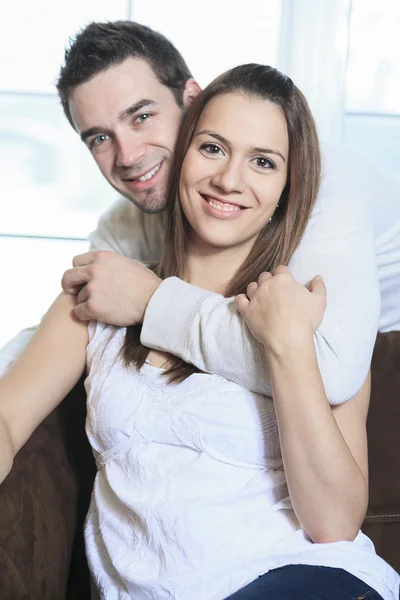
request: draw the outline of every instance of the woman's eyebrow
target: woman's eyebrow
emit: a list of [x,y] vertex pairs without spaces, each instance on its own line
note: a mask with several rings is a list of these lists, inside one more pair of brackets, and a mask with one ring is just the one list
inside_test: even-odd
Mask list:
[[253,147],[252,150],[252,152],[269,154],[273,154],[278,156],[282,158],[282,159],[286,164],[286,160],[282,153],[279,151],[274,149],[268,148]]
[[[252,147],[250,151],[252,153],[274,154],[282,158],[282,159],[286,164],[286,160],[282,153],[278,150],[272,149],[270,148]],[[231,146],[230,142],[225,138],[219,134],[215,132],[208,130],[200,130],[196,135],[196,136],[203,134],[213,137],[230,148]]]
[[229,141],[218,133],[208,130],[200,130],[196,135],[196,137],[203,134],[206,135],[213,137],[222,143],[228,146],[228,147],[232,147]]

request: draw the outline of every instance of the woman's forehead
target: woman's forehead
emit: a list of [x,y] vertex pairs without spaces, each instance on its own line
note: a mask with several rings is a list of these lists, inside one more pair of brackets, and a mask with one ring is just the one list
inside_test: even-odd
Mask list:
[[249,97],[241,92],[220,95],[212,99],[204,109],[197,123],[195,135],[203,131],[216,133],[231,144],[246,147],[263,148],[269,146],[277,147],[286,158],[288,151],[288,138],[286,120],[282,109],[277,105],[266,100]]

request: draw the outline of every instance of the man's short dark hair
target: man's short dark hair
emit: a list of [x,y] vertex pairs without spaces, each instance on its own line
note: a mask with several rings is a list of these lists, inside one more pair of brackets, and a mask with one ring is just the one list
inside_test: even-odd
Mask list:
[[185,84],[192,76],[182,56],[168,39],[146,26],[130,21],[103,22],[92,22],[76,35],[75,39],[70,40],[70,46],[65,52],[65,62],[61,69],[57,85],[58,92],[64,112],[70,123],[74,127],[69,105],[70,96],[75,87],[86,82],[99,73],[112,66],[120,64],[128,58],[139,58],[148,62],[160,82],[171,90],[179,106],[183,107],[183,95]]

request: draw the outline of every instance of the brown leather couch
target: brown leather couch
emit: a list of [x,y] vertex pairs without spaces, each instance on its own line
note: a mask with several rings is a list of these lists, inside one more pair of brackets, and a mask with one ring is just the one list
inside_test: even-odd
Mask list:
[[[93,458],[84,434],[85,400],[83,386],[81,381],[64,401],[37,430],[16,458],[13,470],[0,489],[0,599],[8,600],[90,600],[89,579],[83,545],[82,526],[88,506],[95,469]],[[400,572],[400,333],[389,333],[378,336],[374,354],[372,372],[372,396],[368,423],[370,475],[370,505],[363,529],[373,539],[377,552]]]

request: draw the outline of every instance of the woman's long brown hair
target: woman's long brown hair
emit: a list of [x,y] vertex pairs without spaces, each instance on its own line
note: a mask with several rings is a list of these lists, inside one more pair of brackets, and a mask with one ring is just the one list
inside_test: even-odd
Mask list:
[[[217,78],[197,97],[185,115],[177,141],[169,181],[166,210],[167,220],[163,250],[157,272],[162,279],[173,276],[182,277],[186,261],[188,233],[190,226],[183,212],[179,199],[179,183],[182,165],[193,136],[198,121],[203,111],[212,99],[228,93],[242,93],[248,97],[272,103],[280,107],[286,119],[289,143],[289,156],[287,181],[272,221],[261,230],[248,256],[228,285],[225,297],[231,297],[245,292],[249,283],[257,280],[262,271],[273,271],[279,265],[287,265],[302,238],[316,200],[319,187],[321,166],[319,144],[314,120],[304,96],[290,79],[272,67],[255,64],[248,64],[231,69]],[[146,360],[150,350],[140,343],[141,325],[128,327],[122,352],[125,364],[140,368]],[[165,372],[170,382],[179,382],[200,370],[176,357],[169,362]]]

